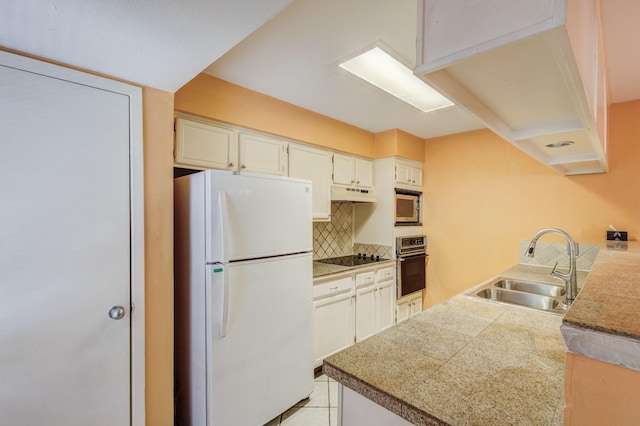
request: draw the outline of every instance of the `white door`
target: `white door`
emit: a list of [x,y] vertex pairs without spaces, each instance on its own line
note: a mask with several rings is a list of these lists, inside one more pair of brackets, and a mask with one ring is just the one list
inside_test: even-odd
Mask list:
[[[0,119],[2,130],[0,165],[0,321],[0,423],[14,426],[51,425],[125,425],[131,423],[131,320],[129,307],[131,302],[130,173],[130,98],[121,94],[6,66],[6,56],[0,56]],[[110,308],[122,306],[122,312],[112,311],[113,319],[109,317]],[[20,63],[37,63],[22,58]]]

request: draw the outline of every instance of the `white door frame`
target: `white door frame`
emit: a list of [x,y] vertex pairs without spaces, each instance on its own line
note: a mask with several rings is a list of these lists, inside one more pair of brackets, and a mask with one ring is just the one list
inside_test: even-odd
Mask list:
[[130,128],[129,132],[130,142],[130,156],[131,254],[131,398],[131,412],[132,426],[145,426],[145,314],[144,303],[145,289],[144,270],[145,266],[144,243],[143,144],[142,123],[142,88],[127,84],[14,54],[0,50],[0,64],[13,68],[117,93],[128,96],[129,100]]

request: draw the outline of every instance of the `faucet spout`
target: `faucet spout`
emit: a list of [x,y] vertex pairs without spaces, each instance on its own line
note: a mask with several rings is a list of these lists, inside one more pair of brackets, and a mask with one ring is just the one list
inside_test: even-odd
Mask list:
[[577,295],[577,279],[576,258],[578,254],[578,245],[573,240],[569,234],[562,230],[555,228],[546,228],[537,232],[533,237],[527,249],[526,255],[529,257],[533,257],[535,250],[536,243],[541,236],[550,233],[559,234],[567,240],[568,246],[568,253],[570,260],[569,264],[570,264],[569,270],[565,275],[554,268],[551,275],[564,281],[566,285],[566,302],[567,306],[571,304]]

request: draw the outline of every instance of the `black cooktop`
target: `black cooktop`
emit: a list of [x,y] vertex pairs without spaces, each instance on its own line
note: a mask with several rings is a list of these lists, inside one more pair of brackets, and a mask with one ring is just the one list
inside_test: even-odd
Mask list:
[[362,254],[355,255],[351,255],[317,260],[319,262],[329,264],[344,266],[356,266],[384,261],[388,259],[377,256],[369,255],[369,256]]

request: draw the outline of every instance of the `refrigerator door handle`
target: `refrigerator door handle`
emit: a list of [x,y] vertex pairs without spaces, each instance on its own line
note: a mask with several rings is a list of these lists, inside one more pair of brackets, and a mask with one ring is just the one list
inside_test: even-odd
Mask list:
[[[228,251],[227,240],[228,236],[227,213],[227,195],[225,191],[219,191],[219,211],[221,235],[221,255],[222,261],[225,267],[228,266]],[[221,318],[220,337],[225,337],[228,330],[229,306],[229,280],[228,275],[223,267],[223,288],[222,301]]]

